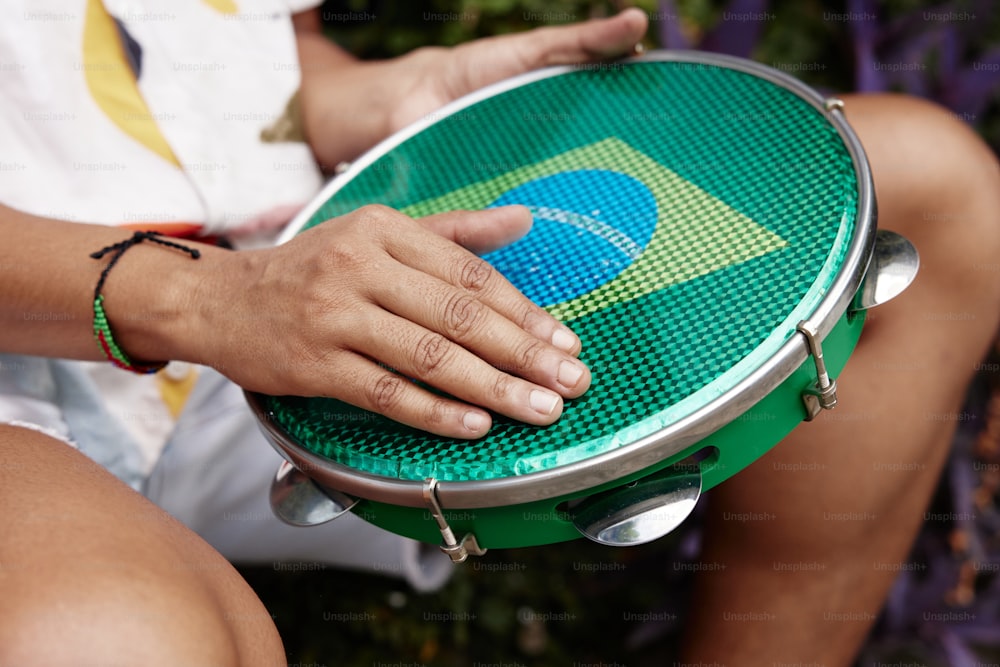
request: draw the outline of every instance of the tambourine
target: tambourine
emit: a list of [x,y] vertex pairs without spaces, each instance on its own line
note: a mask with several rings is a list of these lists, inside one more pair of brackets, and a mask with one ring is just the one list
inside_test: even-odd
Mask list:
[[458,562],[489,547],[525,547],[584,537],[609,545],[637,545],[667,534],[689,514],[700,495],[753,462],[802,422],[836,405],[836,380],[861,334],[865,309],[894,296],[911,281],[918,263],[914,248],[898,235],[876,231],[873,185],[862,147],[844,119],[840,100],[826,98],[782,72],[746,60],[688,52],[656,52],[626,61],[540,70],[481,90],[381,143],[340,174],[292,224],[283,239],[366,204],[381,203],[415,217],[450,210],[521,204],[531,208],[535,224],[527,237],[484,257],[529,298],[569,325],[583,340],[582,360],[593,370],[592,388],[581,397],[567,402],[558,423],[540,428],[497,417],[489,436],[473,442],[429,435],[332,399],[247,395],[265,433],[286,460],[271,489],[272,507],[287,522],[310,526],[349,511],[392,532],[439,545]]

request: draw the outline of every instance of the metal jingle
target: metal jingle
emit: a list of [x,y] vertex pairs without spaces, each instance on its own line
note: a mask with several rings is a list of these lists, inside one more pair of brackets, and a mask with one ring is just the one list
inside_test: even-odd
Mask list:
[[701,494],[703,477],[696,465],[683,468],[675,468],[586,499],[572,509],[574,525],[583,536],[595,542],[610,546],[635,546],[655,540],[671,532],[691,514]]
[[881,229],[876,231],[876,240],[870,263],[861,286],[851,307],[852,311],[865,310],[884,303],[896,297],[908,287],[915,277],[919,268],[919,254],[911,242],[904,237],[892,231]]
[[313,526],[328,522],[347,512],[360,501],[338,491],[321,487],[288,461],[283,461],[276,474],[270,489],[270,504],[275,515],[284,522],[294,526]]

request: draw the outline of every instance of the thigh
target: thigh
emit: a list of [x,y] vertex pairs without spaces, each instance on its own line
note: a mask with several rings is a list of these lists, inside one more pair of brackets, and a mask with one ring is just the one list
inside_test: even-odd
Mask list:
[[129,664],[162,665],[191,664],[272,665],[285,664],[280,641],[265,608],[231,566],[194,534],[74,449],[42,433],[0,424],[0,601],[0,664]]

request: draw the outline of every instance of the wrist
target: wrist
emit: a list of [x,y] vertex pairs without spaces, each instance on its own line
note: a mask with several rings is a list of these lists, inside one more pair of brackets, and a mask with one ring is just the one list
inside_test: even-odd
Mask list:
[[109,272],[102,288],[103,308],[117,344],[133,363],[140,366],[173,360],[200,362],[198,342],[201,332],[196,308],[206,288],[205,279],[210,272],[205,265],[218,262],[228,251],[196,242],[182,241],[182,245],[198,251],[201,257],[195,262],[187,252],[151,243],[142,243],[129,249]]

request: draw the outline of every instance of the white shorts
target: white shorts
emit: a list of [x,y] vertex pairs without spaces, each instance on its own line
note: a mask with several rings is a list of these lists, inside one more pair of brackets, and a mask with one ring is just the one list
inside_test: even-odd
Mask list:
[[265,564],[276,569],[330,567],[358,569],[404,579],[418,591],[434,590],[446,582],[453,568],[450,560],[435,547],[389,533],[348,513],[324,525],[306,528],[288,526],[272,515],[268,499],[269,486],[281,459],[261,433],[240,389],[215,371],[201,368],[197,383],[150,474],[143,473],[128,438],[114,422],[79,369],[80,363],[0,355],[0,423],[10,423],[40,430],[77,447],[187,525],[231,561],[246,564]]

